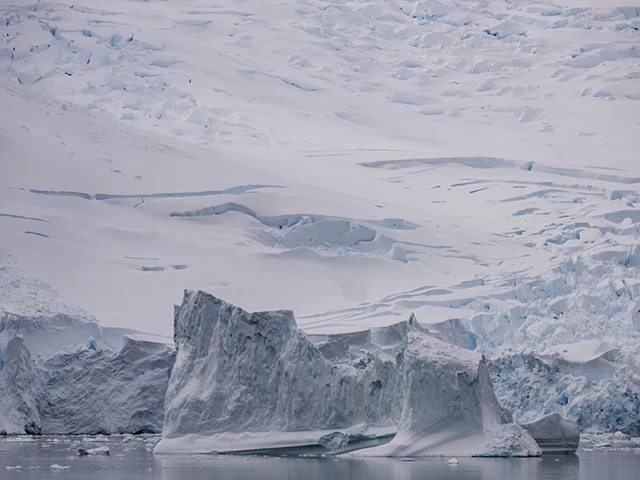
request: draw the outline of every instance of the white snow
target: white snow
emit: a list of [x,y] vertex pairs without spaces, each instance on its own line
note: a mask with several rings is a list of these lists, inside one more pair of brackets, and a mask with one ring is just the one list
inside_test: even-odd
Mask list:
[[[173,307],[184,288],[206,290],[253,311],[293,308],[303,331],[315,335],[359,331],[397,324],[414,312],[427,330],[440,338],[489,356],[498,395],[521,422],[557,411],[589,431],[638,433],[640,328],[640,194],[639,10],[620,0],[489,1],[373,0],[333,3],[320,1],[271,3],[249,0],[219,6],[200,0],[152,2],[64,0],[55,3],[17,2],[0,6],[0,310],[48,322],[20,333],[33,361],[93,338],[108,350],[120,351],[125,333],[171,344]],[[14,417],[1,408],[0,425],[22,431],[36,415]],[[33,395],[26,389],[0,398],[33,411]],[[0,379],[29,374],[20,354],[12,355],[17,369],[0,372]],[[524,389],[538,396],[519,396]]]

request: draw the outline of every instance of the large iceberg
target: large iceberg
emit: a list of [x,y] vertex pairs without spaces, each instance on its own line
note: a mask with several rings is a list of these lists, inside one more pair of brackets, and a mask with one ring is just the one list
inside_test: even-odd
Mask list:
[[163,438],[156,448],[157,453],[199,453],[310,449],[337,453],[369,446],[374,442],[391,442],[358,451],[360,456],[480,455],[530,456],[542,454],[537,445],[525,430],[510,422],[510,415],[501,408],[493,392],[488,370],[480,355],[435,338],[422,328],[413,316],[406,322],[386,328],[349,334],[308,337],[297,327],[291,311],[249,313],[202,291],[187,291],[181,308],[176,308],[174,326],[177,355],[166,396]]
[[[164,399],[176,350],[166,345],[103,329],[95,323],[65,316],[31,318],[5,313],[0,320],[0,434],[76,434],[117,433],[161,433],[164,414]],[[77,341],[84,338],[84,342],[69,346],[69,342]],[[95,335],[100,341],[86,335]]]

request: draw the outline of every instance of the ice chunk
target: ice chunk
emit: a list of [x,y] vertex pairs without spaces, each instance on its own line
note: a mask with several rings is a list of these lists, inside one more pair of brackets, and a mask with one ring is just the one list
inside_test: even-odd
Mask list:
[[520,425],[534,438],[544,453],[572,453],[576,451],[579,445],[580,439],[580,432],[576,423],[566,419],[556,412],[542,417],[532,422]]
[[543,455],[540,447],[524,428],[518,425],[512,424],[496,426],[491,432],[485,446],[478,451],[474,456],[483,457],[531,457]]
[[110,454],[110,450],[109,447],[105,446],[101,446],[93,449],[88,449],[78,448],[78,452],[80,456],[92,456],[90,455],[96,456],[100,455],[104,456],[108,456]]

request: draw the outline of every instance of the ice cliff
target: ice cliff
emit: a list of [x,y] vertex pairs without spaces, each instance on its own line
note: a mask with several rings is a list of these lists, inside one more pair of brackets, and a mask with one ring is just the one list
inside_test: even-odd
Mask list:
[[511,411],[518,422],[530,422],[542,414],[557,413],[575,422],[582,432],[605,433],[620,432],[634,436],[640,436],[640,378],[632,362],[620,351],[613,349],[596,354],[592,358],[577,360],[565,357],[559,354],[546,355],[530,352],[508,355],[492,360],[489,365],[498,398]]
[[358,455],[381,456],[413,456],[442,454],[527,456],[539,455],[541,451],[526,431],[510,422],[509,414],[501,408],[494,394],[486,365],[480,355],[435,338],[422,328],[414,318],[398,325],[359,333],[310,338],[297,328],[293,313],[289,311],[249,313],[201,291],[186,292],[182,306],[176,309],[174,326],[177,355],[166,396],[163,438],[156,448],[157,453],[191,453],[234,452],[322,447],[325,451],[336,452],[360,448],[375,439],[397,434],[390,443],[359,451]]
[[[55,434],[135,433],[161,432],[164,413],[164,398],[174,358],[174,350],[162,344],[146,341],[104,330],[94,323],[64,316],[31,318],[4,314],[0,321],[0,433],[15,434],[34,433]],[[86,341],[71,346],[67,343],[82,339]],[[87,334],[95,335],[97,340]]]
[[0,434],[22,434],[27,433],[36,434],[41,432],[40,419],[36,403],[39,389],[37,378],[30,354],[21,337],[15,336],[8,338],[0,333]]

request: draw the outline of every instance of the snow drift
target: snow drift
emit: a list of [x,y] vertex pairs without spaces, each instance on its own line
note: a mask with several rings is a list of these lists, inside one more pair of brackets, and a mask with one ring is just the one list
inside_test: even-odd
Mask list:
[[534,441],[521,427],[509,423],[509,414],[501,408],[494,394],[485,362],[479,354],[462,349],[430,336],[412,316],[408,321],[394,326],[350,334],[316,337],[316,346],[296,325],[293,313],[289,311],[249,313],[202,291],[186,291],[182,305],[176,309],[174,323],[177,356],[166,396],[163,438],[155,449],[155,453],[184,453],[241,452],[319,447],[333,453],[361,448],[359,442],[397,434],[390,443],[359,451],[358,455],[379,456],[468,455],[525,456],[542,454]]
[[[164,410],[164,398],[174,358],[174,350],[166,345],[140,340],[130,336],[119,337],[93,323],[64,316],[31,318],[5,314],[0,321],[0,432],[8,434],[60,434],[159,433],[162,429]],[[85,342],[50,353],[51,349],[70,341],[75,341],[88,331],[95,334],[102,342],[89,337]],[[111,348],[109,340],[123,344],[119,351]]]

